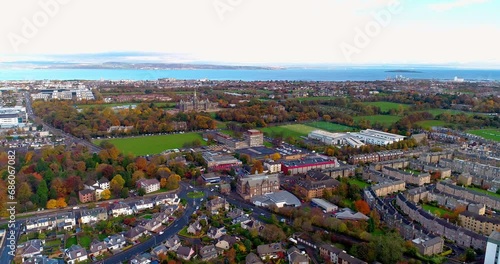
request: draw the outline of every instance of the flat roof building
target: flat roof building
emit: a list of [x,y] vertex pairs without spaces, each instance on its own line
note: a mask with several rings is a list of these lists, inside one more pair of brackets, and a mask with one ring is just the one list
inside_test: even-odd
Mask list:
[[323,199],[315,198],[311,200],[311,204],[312,204],[321,208],[327,212],[330,212],[337,211],[339,207]]

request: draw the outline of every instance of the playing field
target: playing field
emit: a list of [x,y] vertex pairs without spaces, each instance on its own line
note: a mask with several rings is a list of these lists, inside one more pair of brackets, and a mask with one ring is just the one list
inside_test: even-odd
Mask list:
[[312,127],[324,130],[331,132],[340,132],[351,131],[354,129],[351,127],[339,124],[328,122],[321,121],[317,121],[315,122],[306,123],[306,125]]
[[[156,135],[152,136],[145,136],[124,138],[106,139],[108,141],[125,153],[131,153],[138,155],[157,154],[169,149],[182,148],[185,143],[190,143],[197,139],[200,140],[202,145],[206,145],[206,142],[202,140],[201,134],[197,133],[186,133],[184,134]],[[98,145],[104,140],[94,140],[93,143]]]
[[410,107],[408,106],[410,105],[391,102],[380,101],[382,102],[365,102],[362,104],[376,106],[380,108],[382,112],[388,112],[392,109],[396,109],[396,111],[399,107],[400,106],[404,109],[406,109]]
[[387,127],[400,120],[402,118],[398,116],[384,115],[373,115],[371,116],[359,116],[353,117],[354,121],[356,121],[356,122],[362,119],[365,119],[371,122],[369,123],[372,124],[379,123]]
[[500,129],[483,129],[479,130],[470,130],[466,132],[479,136],[484,137],[482,138],[498,141],[500,141]]
[[444,113],[449,113],[450,115],[454,115],[463,113],[467,115],[472,115],[476,113],[450,109],[428,109],[430,110],[425,110],[423,111],[428,112],[435,116],[437,116]]
[[438,120],[427,120],[423,121],[420,121],[415,123],[421,126],[425,129],[431,129],[431,127],[435,126],[444,127],[451,124],[444,121]]
[[290,136],[291,137],[298,138],[302,136],[306,136],[312,131],[316,129],[316,128],[301,124],[295,124],[291,125],[286,125],[282,126],[268,127],[261,129],[260,130],[265,133],[272,137],[274,136],[281,135],[285,138]]

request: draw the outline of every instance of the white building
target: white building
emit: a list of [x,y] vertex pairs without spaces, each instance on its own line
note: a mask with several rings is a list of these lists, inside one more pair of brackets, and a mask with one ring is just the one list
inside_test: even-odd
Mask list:
[[120,202],[111,206],[110,213],[111,214],[115,217],[117,217],[121,215],[125,215],[125,216],[134,214],[133,213],[132,208],[127,204]]
[[158,180],[154,179],[142,179],[138,181],[137,182],[136,184],[138,189],[141,188],[143,188],[144,189],[146,193],[150,193],[156,191],[160,189],[160,183]]
[[357,137],[350,133],[333,133],[321,130],[315,130],[309,133],[308,138],[314,139],[322,142],[328,145],[349,145],[356,148],[360,147],[364,145],[364,143],[360,141]]
[[405,136],[394,134],[376,130],[368,129],[364,130],[363,130],[358,133],[352,133],[352,135],[356,137],[366,144],[381,145],[386,145],[390,144],[404,140]]
[[493,264],[500,264],[500,232],[494,231],[490,234],[490,235],[488,239],[487,244],[485,255],[485,259],[484,263]]

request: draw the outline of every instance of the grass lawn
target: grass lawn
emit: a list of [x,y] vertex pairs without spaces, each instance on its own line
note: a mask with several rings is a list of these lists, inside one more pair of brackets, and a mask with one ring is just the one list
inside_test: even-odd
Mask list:
[[292,125],[286,125],[282,126],[268,127],[260,129],[262,132],[266,133],[271,136],[275,135],[282,134],[284,138],[291,136],[290,137],[298,138],[302,136],[306,136],[312,131],[316,129],[316,128],[309,126],[301,124],[294,124]]
[[204,197],[204,193],[202,192],[189,192],[187,195],[188,198],[191,198],[196,199]]
[[90,237],[86,235],[86,236],[79,237],[79,245],[80,245],[85,248],[88,249],[90,248],[91,241],[92,241],[91,237]]
[[66,240],[66,244],[65,247],[68,248],[72,245],[76,245],[77,244],[77,240],[76,236],[73,236],[71,237]]
[[471,112],[468,112],[459,110],[449,109],[428,109],[430,110],[425,110],[421,112],[428,112],[435,116],[445,113],[450,113],[448,114],[454,115],[462,113],[469,115],[473,115],[475,113]]
[[101,242],[102,241],[106,238],[109,237],[105,234],[98,234],[98,238]]
[[398,116],[384,115],[373,115],[371,116],[359,116],[353,117],[354,121],[358,122],[363,119],[370,121],[370,124],[379,123],[387,127],[400,120],[402,118]]
[[438,120],[426,120],[424,121],[420,121],[415,123],[421,126],[425,129],[431,129],[431,127],[436,126],[444,126],[451,125],[451,124],[444,121]]
[[381,101],[379,102],[365,102],[362,104],[369,105],[379,107],[382,112],[388,112],[392,109],[396,109],[396,111],[399,107],[400,106],[404,109],[410,108],[409,107],[409,105],[405,104],[396,103],[392,102]]
[[359,186],[360,188],[364,188],[370,186],[370,184],[360,180],[353,178],[351,178],[347,181],[351,184],[354,184]]
[[199,140],[203,146],[207,143],[202,139],[201,134],[192,132],[193,133],[175,134],[166,135],[144,136],[124,138],[107,139],[95,140],[92,142],[98,146],[101,142],[105,140],[110,142],[120,150],[125,153],[131,153],[137,155],[157,154],[169,149],[182,148],[185,143],[190,143],[195,140]]
[[483,138],[492,140],[496,141],[500,141],[500,129],[482,129],[478,130],[470,130],[466,132],[479,136],[483,137]]
[[143,215],[142,218],[147,219],[152,219],[152,215],[150,214],[145,214],[147,215]]
[[434,214],[439,214],[439,216],[441,216],[447,213],[451,213],[451,211],[447,210],[437,207],[427,204],[422,204],[422,208],[427,211],[429,211]]
[[351,131],[354,129],[351,127],[339,124],[329,122],[321,121],[317,121],[315,122],[308,123],[305,125],[320,129],[325,130],[331,132],[340,132]]
[[499,194],[492,192],[479,188],[471,186],[467,186],[466,188],[469,189],[474,190],[483,194],[485,194],[493,197],[500,198],[500,194]]

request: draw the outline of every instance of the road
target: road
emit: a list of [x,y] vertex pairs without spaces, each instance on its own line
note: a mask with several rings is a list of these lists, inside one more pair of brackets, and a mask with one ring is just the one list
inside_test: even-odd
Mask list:
[[95,145],[90,142],[80,138],[78,138],[61,130],[54,127],[46,123],[40,118],[35,115],[32,108],[30,94],[25,92],[25,99],[26,109],[28,117],[36,123],[43,125],[44,130],[48,131],[55,135],[62,135],[65,139],[65,145],[70,145],[74,143],[85,146],[89,149],[89,151],[93,153],[97,153],[103,149]]

